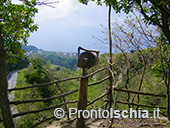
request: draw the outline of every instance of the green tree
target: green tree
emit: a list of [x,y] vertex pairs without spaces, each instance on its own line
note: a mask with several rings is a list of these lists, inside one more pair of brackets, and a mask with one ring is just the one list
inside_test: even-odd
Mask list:
[[161,77],[164,82],[165,87],[166,87],[167,103],[167,109],[166,112],[167,110],[168,121],[170,118],[170,109],[169,111],[170,105],[170,101],[169,97],[170,97],[169,91],[170,85],[170,44],[168,43],[167,42],[167,38],[164,37],[162,33],[158,41],[157,46],[157,54],[158,58],[156,60],[155,58],[155,63],[152,68],[153,71],[155,76],[160,77]]
[[[7,70],[7,74],[12,71],[15,70],[23,69],[24,68],[28,66],[29,65],[29,61],[27,56],[18,57],[16,56],[9,56],[11,57],[7,57],[6,61],[7,63],[7,67],[6,65],[7,69],[6,72]],[[11,60],[15,59],[16,60],[14,64],[13,60],[12,62],[9,60],[13,59]]]
[[[25,74],[26,82],[30,83],[31,84],[37,83],[38,84],[49,82],[51,81],[50,77],[47,72],[45,68],[43,68],[43,60],[41,58],[37,57],[35,57],[31,62],[31,63],[33,70],[31,73],[27,73]],[[42,97],[42,98],[46,98],[51,96],[52,95],[52,91],[50,90],[48,86],[40,86],[42,87],[38,87],[37,89],[39,93]],[[44,102],[49,106],[51,102],[50,101],[46,101],[48,102]]]
[[34,20],[32,19],[37,11],[35,7],[36,4],[34,0],[30,1],[32,2],[26,1],[22,3],[24,4],[19,4],[19,5],[11,3],[11,0],[1,0],[0,5],[0,105],[3,123],[6,128],[13,128],[14,126],[10,110],[10,107],[7,94],[8,84],[7,86],[6,63],[6,56],[12,55],[12,54],[16,55],[20,55],[23,54],[23,50],[21,48],[22,44],[27,44],[27,38],[29,37],[29,33],[34,31],[37,30],[37,25],[33,24]]

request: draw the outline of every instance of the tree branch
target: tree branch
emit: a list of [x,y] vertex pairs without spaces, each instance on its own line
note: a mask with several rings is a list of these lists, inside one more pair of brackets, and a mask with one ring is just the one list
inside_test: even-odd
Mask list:
[[[43,5],[48,6],[54,8],[56,7],[51,4],[59,3],[59,1],[49,2],[41,1],[43,2],[39,1],[34,2],[36,3],[36,5],[42,6]],[[28,0],[20,0],[18,1],[25,2],[32,3]]]
[[151,21],[152,22],[154,23],[152,24],[158,25],[161,29],[163,26],[161,24],[155,21],[146,14],[140,2],[138,2],[138,4],[141,10],[141,12],[145,18]]

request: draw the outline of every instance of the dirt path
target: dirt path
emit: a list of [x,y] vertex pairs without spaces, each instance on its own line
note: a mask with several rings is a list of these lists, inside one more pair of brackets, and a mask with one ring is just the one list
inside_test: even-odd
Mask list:
[[[113,123],[112,128],[169,128],[170,126],[170,122],[166,119],[168,118],[162,117],[159,119],[124,119],[120,118],[114,119]],[[108,128],[110,124],[110,121],[107,119],[90,119],[86,121],[86,124],[87,128]],[[55,122],[51,125],[45,128],[75,128],[75,122],[74,122],[70,124],[60,124],[60,123],[56,121],[57,122]]]

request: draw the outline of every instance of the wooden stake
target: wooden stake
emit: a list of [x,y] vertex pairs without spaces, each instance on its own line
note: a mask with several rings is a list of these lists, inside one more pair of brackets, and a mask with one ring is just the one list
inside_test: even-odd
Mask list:
[[[79,91],[78,102],[78,110],[86,110],[87,104],[87,93],[88,81],[88,77],[80,77]],[[82,115],[82,111],[80,114],[80,117],[78,117],[78,112],[77,115],[76,128],[86,128],[85,124],[85,120]]]

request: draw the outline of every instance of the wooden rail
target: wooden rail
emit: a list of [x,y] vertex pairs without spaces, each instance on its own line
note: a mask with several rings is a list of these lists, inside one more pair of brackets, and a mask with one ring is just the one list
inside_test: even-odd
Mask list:
[[16,101],[10,101],[10,104],[19,105],[17,104],[29,103],[36,102],[40,102],[44,101],[42,102],[52,100],[58,98],[68,95],[74,93],[78,91],[78,89],[64,93],[63,94],[52,97],[48,98],[38,99],[30,100]]
[[54,106],[41,109],[28,111],[23,112],[14,114],[12,116],[13,118],[24,115],[29,114],[36,113],[40,112],[45,111],[59,107],[66,104],[75,103],[77,102],[77,100],[75,101],[70,101],[59,104]]
[[[87,105],[88,106],[100,99],[107,95],[109,91],[108,89],[106,92],[97,98],[89,102]],[[40,124],[52,119],[56,118],[57,117],[53,116],[49,118],[47,118],[37,123],[30,127],[31,128],[33,128],[39,125],[40,125]],[[101,107],[95,108],[97,109],[102,107],[106,105],[106,101],[105,103],[100,106]],[[73,118],[74,119],[69,121],[69,122],[72,121],[74,121],[76,118],[77,117]],[[67,113],[69,112],[64,112]],[[56,119],[59,120],[61,119]],[[64,105],[63,103],[62,105]],[[67,122],[68,122],[68,121],[67,120]]]
[[8,89],[8,92],[15,91],[28,89],[38,87],[45,86],[52,85],[56,83],[67,81],[77,79],[79,79],[79,76],[76,77],[68,78],[54,81],[41,84],[34,85],[25,87],[18,88],[14,88]]
[[[37,87],[45,86],[52,85],[56,83],[63,82],[71,80],[78,79],[81,77],[79,76],[75,76],[77,77],[68,78],[54,81],[50,82],[48,82],[41,84],[34,85],[25,87],[15,88],[8,89],[8,92],[20,90],[23,90]],[[85,77],[89,77],[95,74],[104,70],[105,69],[109,68],[109,66],[105,66],[107,67],[104,67],[88,75],[84,76]]]
[[146,107],[151,108],[155,108],[166,109],[166,107],[154,106],[141,104],[137,103],[133,103],[122,101],[116,101],[116,103],[126,104],[138,106]]
[[45,122],[53,119],[59,120],[61,119],[59,119],[54,116],[50,117],[38,122],[38,123],[35,124],[28,128],[34,128],[41,124]]
[[87,104],[87,106],[91,105],[92,104],[98,100],[102,98],[108,94],[109,92],[109,90],[106,91],[106,92],[97,98]]
[[[78,87],[77,89],[64,93],[63,94],[48,98],[38,99],[30,100],[16,101],[10,101],[10,104],[18,105],[19,104],[27,103],[38,102],[42,102],[51,100],[65,96],[72,94],[78,91]],[[108,76],[103,79],[93,83],[92,83],[87,86],[92,86],[98,84],[99,84],[107,80],[109,77]]]
[[142,95],[146,95],[160,97],[166,97],[166,95],[160,94],[149,93],[147,92],[136,91],[128,89],[116,88],[113,89],[115,90],[125,92],[133,93]]

